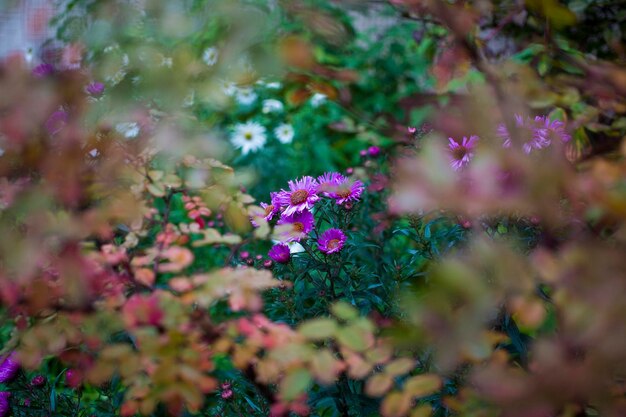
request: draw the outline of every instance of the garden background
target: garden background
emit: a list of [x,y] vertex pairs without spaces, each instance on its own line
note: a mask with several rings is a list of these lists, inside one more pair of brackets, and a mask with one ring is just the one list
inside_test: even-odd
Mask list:
[[626,241],[626,66],[626,8],[621,0],[391,0],[387,1],[277,0],[72,0],[60,2],[1,2],[0,134],[0,416],[312,416],[329,417],[522,416],[527,417],[626,416],[626,267],[623,254]]

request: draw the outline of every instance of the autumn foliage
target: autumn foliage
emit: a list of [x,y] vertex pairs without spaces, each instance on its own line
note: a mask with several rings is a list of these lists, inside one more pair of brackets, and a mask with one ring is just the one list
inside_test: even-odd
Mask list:
[[58,49],[36,66],[16,54],[0,64],[0,346],[0,416],[413,416],[626,416],[626,302],[626,260],[626,75],[621,10],[609,1],[450,2],[397,0],[368,5],[329,1],[239,2],[108,2],[76,0],[56,17]]

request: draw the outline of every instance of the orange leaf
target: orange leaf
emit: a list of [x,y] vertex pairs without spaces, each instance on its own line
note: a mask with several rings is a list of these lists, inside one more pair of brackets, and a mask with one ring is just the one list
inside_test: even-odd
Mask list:
[[393,383],[393,379],[391,375],[384,373],[380,373],[372,376],[368,379],[366,385],[365,390],[367,394],[374,397],[378,397],[384,395],[392,387]]
[[402,417],[406,415],[410,408],[411,404],[411,397],[401,392],[396,391],[389,394],[383,401],[381,407],[381,413],[383,417]]

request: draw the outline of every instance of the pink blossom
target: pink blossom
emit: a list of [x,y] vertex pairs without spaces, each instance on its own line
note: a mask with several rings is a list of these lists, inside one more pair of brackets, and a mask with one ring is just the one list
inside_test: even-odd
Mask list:
[[458,170],[467,165],[474,156],[474,149],[479,138],[478,136],[473,135],[468,138],[464,136],[460,143],[449,137],[449,144],[448,146],[450,154],[451,164],[454,170]]
[[318,240],[318,249],[325,254],[329,254],[333,253],[338,252],[342,249],[344,245],[346,240],[346,236],[343,231],[339,229],[333,228],[334,229],[329,229],[322,233]]
[[319,199],[318,193],[318,182],[313,178],[309,176],[305,176],[299,180],[289,181],[289,190],[281,190],[276,197],[276,201],[279,202],[280,206],[285,206],[284,214],[289,216],[297,212],[301,212],[305,210],[310,210]]

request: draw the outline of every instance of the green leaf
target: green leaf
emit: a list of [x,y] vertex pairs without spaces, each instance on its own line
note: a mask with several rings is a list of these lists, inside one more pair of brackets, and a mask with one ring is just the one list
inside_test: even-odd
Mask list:
[[281,394],[285,400],[290,401],[296,399],[301,394],[307,390],[313,380],[308,370],[304,369],[297,369],[290,371],[280,384],[280,390]]
[[339,343],[355,351],[360,352],[364,351],[369,348],[373,340],[372,334],[368,331],[359,326],[353,325],[342,328],[337,334],[337,339]]
[[314,319],[304,323],[300,326],[298,330],[300,334],[311,340],[321,340],[329,338],[334,336],[336,332],[337,328],[337,323],[333,319],[327,318],[320,318],[318,319]]
[[351,305],[343,301],[339,301],[331,307],[331,311],[337,318],[348,321],[356,319],[358,316],[358,311]]

